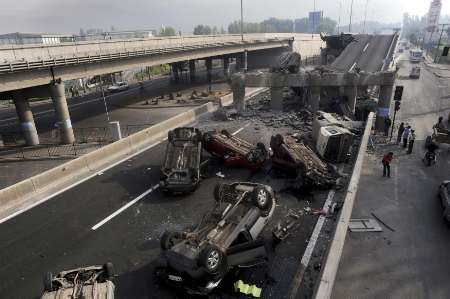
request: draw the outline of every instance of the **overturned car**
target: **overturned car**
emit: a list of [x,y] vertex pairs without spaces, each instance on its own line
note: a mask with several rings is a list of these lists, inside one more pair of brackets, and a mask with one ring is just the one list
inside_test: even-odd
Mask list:
[[220,131],[222,132],[213,131],[204,133],[203,138],[203,146],[206,151],[213,155],[223,159],[226,166],[233,167],[244,167],[254,171],[260,170],[267,158],[268,153],[263,143],[257,143],[256,146],[231,134],[225,130]]
[[201,179],[200,170],[202,147],[202,134],[197,128],[181,127],[168,132],[168,142],[165,156],[161,171],[160,186],[163,192],[171,193],[182,192],[191,192],[196,189]]
[[299,183],[303,186],[323,188],[329,188],[335,185],[339,175],[334,169],[324,162],[307,146],[302,143],[297,141],[293,136],[284,136],[277,134],[271,138],[270,144],[273,154],[271,158],[272,162],[272,167],[288,173],[295,176],[300,179]]
[[44,292],[40,299],[78,298],[91,299],[113,299],[115,286],[112,281],[114,275],[113,270],[113,266],[111,263],[107,263],[102,266],[92,266],[63,271],[54,276],[50,271],[44,274]]
[[170,285],[186,291],[190,294],[207,294],[219,285],[221,281],[230,269],[237,266],[252,266],[258,261],[264,262],[267,257],[264,242],[257,238],[273,214],[275,207],[275,200],[274,193],[270,186],[252,183],[240,183],[222,184],[217,185],[214,191],[215,205],[214,209],[203,217],[202,221],[192,230],[181,232],[165,232],[161,238],[161,263],[156,269],[156,277]]

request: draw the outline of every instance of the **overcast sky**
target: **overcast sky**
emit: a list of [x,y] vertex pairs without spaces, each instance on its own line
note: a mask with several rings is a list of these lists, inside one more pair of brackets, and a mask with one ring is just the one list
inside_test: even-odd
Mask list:
[[[0,11],[0,33],[19,32],[78,33],[80,27],[109,29],[112,25],[121,29],[149,29],[158,28],[162,25],[169,25],[187,33],[191,32],[194,25],[199,23],[226,27],[230,22],[240,18],[240,0],[234,0],[64,0],[1,0],[2,4]],[[306,16],[309,11],[313,10],[314,0],[244,0],[244,15],[245,21],[260,21],[268,17],[289,18],[300,18]],[[403,12],[422,15],[427,12],[430,0],[368,0],[367,19],[385,22],[401,22]],[[337,20],[341,15],[341,24],[348,24],[351,0],[316,0],[316,10],[324,10],[324,15]],[[367,0],[354,0],[353,21],[358,22],[364,20],[364,8]],[[444,0],[442,14],[450,14],[450,0]]]

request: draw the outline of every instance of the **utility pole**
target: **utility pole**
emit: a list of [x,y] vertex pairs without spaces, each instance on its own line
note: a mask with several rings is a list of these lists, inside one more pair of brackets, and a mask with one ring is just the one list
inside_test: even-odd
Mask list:
[[341,16],[342,4],[342,0],[340,0],[339,3],[339,11],[338,24],[337,28],[338,30],[337,34],[340,34],[340,28]]
[[367,15],[368,1],[370,0],[366,0],[365,9],[365,13],[363,27],[363,34],[365,33],[366,21]]
[[434,59],[434,63],[438,62],[437,61],[438,54],[439,52],[439,48],[441,41],[444,29],[444,27],[450,25],[449,23],[445,23],[447,24],[440,24],[438,25],[442,26],[440,36],[436,47],[436,51]]
[[349,33],[351,33],[352,19],[353,8],[353,4],[354,0],[351,1],[350,13],[349,28]]
[[[241,5],[241,39],[243,46],[244,44],[244,21],[243,4],[243,0],[240,1]],[[245,48],[244,53],[244,71],[246,74],[248,66],[247,56],[247,51]]]

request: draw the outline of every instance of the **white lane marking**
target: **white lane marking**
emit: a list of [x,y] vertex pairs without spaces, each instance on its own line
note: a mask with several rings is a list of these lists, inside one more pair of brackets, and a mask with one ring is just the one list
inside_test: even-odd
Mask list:
[[0,224],[21,214],[37,206],[58,195],[96,176],[128,160],[133,157],[158,145],[163,141],[167,140],[167,137],[162,140],[152,144],[145,148],[123,159],[96,172],[91,175],[76,182],[42,199],[4,218],[0,219]]
[[[301,283],[305,272],[308,266],[315,247],[326,218],[324,215],[320,215],[309,241],[301,260],[300,266],[293,279],[288,297],[292,299],[296,297],[298,289]],[[333,189],[329,191],[329,192],[326,200],[323,207],[323,211],[327,214],[330,207],[335,194],[335,190]]]
[[[69,112],[71,108],[72,108],[91,103],[97,101],[101,101],[103,97],[99,97],[97,98],[70,105],[69,106]],[[136,90],[136,89],[140,88],[138,85],[137,87],[131,88],[129,90],[122,92],[105,96],[105,100],[115,96],[123,95],[127,95],[131,92]],[[55,110],[51,109],[47,110],[46,110],[34,113],[32,114],[35,116],[51,113],[54,113]],[[11,117],[13,118],[9,118],[0,120],[0,122],[4,122],[14,120],[18,120],[18,117]],[[147,85],[149,86],[147,87],[154,87],[158,85],[158,84],[163,82],[161,82],[157,81]],[[42,117],[34,117],[34,119],[38,119]]]
[[365,52],[370,44],[371,43],[367,43],[363,50],[363,52]]
[[349,70],[350,73],[354,68],[356,66],[356,62],[355,61]]
[[[90,229],[95,230],[96,230],[103,225],[109,221],[134,204],[158,188],[159,188],[159,184],[156,184],[156,185],[146,191],[116,211],[95,225]],[[242,131],[243,129],[249,125],[250,124],[248,124],[231,134],[235,135]],[[163,140],[167,140],[167,136],[166,138]]]
[[233,133],[232,134],[233,136],[238,134],[239,133],[251,124],[249,123],[248,123]]
[[156,185],[147,190],[143,193],[113,213],[92,227],[92,230],[96,230],[115,217],[124,211],[128,208],[133,205],[146,196],[155,190],[159,188],[159,184],[156,184]]

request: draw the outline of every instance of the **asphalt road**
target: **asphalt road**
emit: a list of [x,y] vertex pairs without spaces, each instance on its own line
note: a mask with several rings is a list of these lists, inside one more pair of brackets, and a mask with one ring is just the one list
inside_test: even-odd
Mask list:
[[[421,161],[424,155],[424,141],[439,115],[447,115],[450,110],[450,101],[439,97],[449,94],[448,79],[438,79],[428,68],[423,65],[420,79],[414,80],[406,78],[413,65],[408,62],[406,53],[401,58],[398,84],[405,87],[398,119],[411,125],[418,133],[412,155],[407,155],[403,149],[394,144],[376,144],[376,152],[368,154],[363,170],[352,218],[373,218],[370,213],[374,213],[396,231],[392,231],[382,225],[383,233],[348,233],[341,262],[334,288],[333,298],[450,298],[450,285],[448,281],[450,274],[450,227],[442,218],[442,209],[437,197],[438,187],[441,181],[450,179],[450,154],[449,145],[442,145],[437,154],[438,163],[428,168]],[[380,162],[383,154],[389,151],[394,151],[394,161],[392,167],[392,179],[382,178]],[[439,90],[441,85],[444,91]]]
[[[155,284],[152,279],[154,261],[159,255],[159,237],[166,229],[177,230],[199,221],[203,214],[211,208],[213,203],[212,194],[214,185],[220,181],[248,180],[271,185],[276,191],[278,203],[274,217],[264,233],[270,245],[270,230],[277,221],[284,218],[289,209],[301,210],[305,207],[321,209],[327,196],[328,191],[319,191],[307,195],[293,194],[285,190],[287,180],[272,173],[268,176],[269,168],[252,176],[246,169],[227,169],[219,162],[213,159],[205,171],[205,178],[196,192],[187,196],[166,197],[157,189],[151,191],[159,182],[159,166],[165,150],[165,142],[105,172],[0,225],[0,260],[5,261],[0,264],[0,298],[37,298],[42,292],[41,274],[48,270],[55,272],[84,265],[99,264],[109,261],[114,263],[118,276],[116,280],[117,298],[186,298],[174,293],[169,289]],[[294,283],[293,279],[315,224],[318,216],[306,215],[302,218],[301,226],[285,243],[281,243],[271,254],[269,264],[255,269],[242,270],[228,278],[233,283],[238,276],[247,282],[256,283],[263,288],[263,298],[285,298]],[[261,141],[268,143],[274,129],[266,129],[252,120],[216,123],[206,119],[197,126],[205,130],[225,128],[254,143]],[[224,297],[231,296],[232,285],[224,282],[219,294]],[[300,289],[304,292],[311,293],[313,284],[310,280],[304,279],[308,284]],[[114,217],[110,217],[126,205],[130,206]],[[226,176],[223,180],[215,175],[219,170]],[[317,274],[321,267],[316,267],[311,271]],[[321,246],[320,253],[324,254],[325,248]]]
[[356,40],[348,45],[341,54],[331,65],[333,67],[343,71],[348,71],[355,68],[357,65],[362,71],[371,72],[380,71],[392,41],[393,35],[355,35]]
[[[145,98],[150,98],[195,87],[199,87],[205,88],[206,77],[206,71],[197,71],[197,82],[193,84],[182,80],[179,84],[170,83],[169,77],[158,78],[145,82],[145,91],[140,90],[137,85],[131,86],[129,90],[123,92],[112,94],[106,93],[106,101],[111,120],[118,121],[125,125],[146,124],[152,124],[160,122],[189,108],[138,109],[134,109],[132,114],[125,106],[142,101]],[[70,98],[68,99],[69,111],[74,128],[103,127],[107,127],[108,121],[105,110],[105,105],[100,93],[94,93],[85,96]],[[33,104],[31,110],[33,111],[36,127],[39,133],[45,133],[53,129],[56,121],[57,121],[51,100],[46,102]],[[20,131],[18,120],[14,107],[0,109],[0,131],[7,132],[16,131]],[[213,86],[218,89],[224,89],[229,87],[223,84],[214,84]],[[221,72],[219,69],[214,71],[215,78],[217,78]]]

